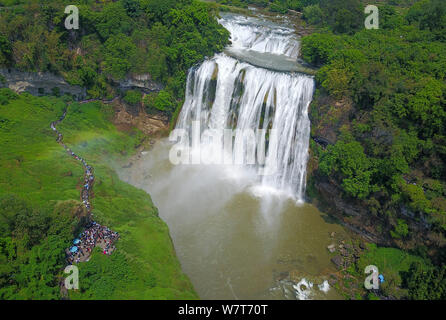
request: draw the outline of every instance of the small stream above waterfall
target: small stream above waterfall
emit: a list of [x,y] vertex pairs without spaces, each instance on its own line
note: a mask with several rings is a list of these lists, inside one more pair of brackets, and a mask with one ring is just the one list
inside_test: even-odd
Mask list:
[[[308,110],[314,92],[314,80],[312,76],[297,72],[300,43],[292,27],[254,18],[226,13],[218,21],[231,32],[232,45],[189,71],[184,105],[178,119],[175,132],[185,133],[181,139],[162,139],[149,151],[142,154],[127,168],[119,172],[122,179],[149,192],[162,217],[169,226],[176,251],[184,271],[190,278],[201,299],[336,299],[341,297],[328,284],[329,274],[336,272],[326,248],[332,241],[329,235],[333,232],[346,236],[341,226],[331,222],[312,205],[304,203],[310,129]],[[172,164],[172,154],[181,156],[182,163]],[[228,130],[231,134],[228,140],[225,135]]]

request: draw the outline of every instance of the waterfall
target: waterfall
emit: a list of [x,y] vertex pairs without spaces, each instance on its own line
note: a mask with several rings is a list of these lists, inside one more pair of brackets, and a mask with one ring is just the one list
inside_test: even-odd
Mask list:
[[252,18],[241,16],[224,15],[219,21],[231,34],[232,45],[234,48],[250,50],[263,53],[269,53],[279,55],[283,55],[294,58],[297,58],[299,51],[299,42],[296,37],[293,29]]
[[[314,87],[314,81],[312,77],[297,73],[276,72],[240,61],[221,52],[198,67],[190,69],[188,76],[185,102],[178,119],[176,129],[182,129],[192,136],[195,124],[199,124],[200,135],[207,131],[218,132],[228,129],[233,133],[230,158],[237,164],[241,164],[247,170],[267,173],[256,175],[256,186],[269,191],[274,190],[283,192],[299,201],[304,199],[310,130],[310,122],[308,116],[308,108],[312,98]],[[266,27],[240,23],[233,20],[219,21],[232,32],[233,46],[243,49],[292,56],[297,56],[298,44],[290,33],[284,29],[264,30]],[[202,139],[199,143],[200,152],[221,160],[228,156],[224,138],[221,134],[217,139]],[[264,142],[265,156],[262,161],[259,141]],[[255,138],[249,140],[245,134],[250,131],[255,132]],[[255,163],[247,161],[255,150]],[[234,41],[235,33],[239,36],[238,40]],[[275,39],[281,30],[281,36]],[[258,30],[263,30],[260,36]]]

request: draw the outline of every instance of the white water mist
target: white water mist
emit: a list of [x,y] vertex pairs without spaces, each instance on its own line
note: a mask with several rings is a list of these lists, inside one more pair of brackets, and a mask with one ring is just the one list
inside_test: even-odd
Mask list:
[[[186,99],[177,123],[177,129],[183,129],[192,131],[192,123],[199,121],[201,130],[223,130],[229,128],[235,129],[235,136],[232,154],[239,159],[247,158],[250,154],[250,148],[246,146],[243,135],[236,132],[243,132],[247,129],[261,129],[263,133],[271,129],[277,132],[277,143],[269,144],[263,169],[274,174],[259,176],[258,184],[259,190],[275,189],[294,197],[299,201],[303,200],[305,188],[306,169],[310,131],[310,122],[308,116],[308,109],[314,89],[314,80],[310,77],[300,74],[285,73],[275,72],[241,62],[224,54],[219,54],[212,59],[205,61],[200,67],[190,70],[188,77],[186,93]],[[269,137],[264,134],[262,138],[268,141]],[[206,149],[207,145],[200,145],[201,149]],[[246,169],[257,169],[251,166]]]

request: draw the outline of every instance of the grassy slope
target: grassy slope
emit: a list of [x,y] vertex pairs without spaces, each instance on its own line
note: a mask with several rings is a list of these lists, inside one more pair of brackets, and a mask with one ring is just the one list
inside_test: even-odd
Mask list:
[[[96,103],[85,105],[74,105],[69,107],[68,116],[59,128],[65,136],[65,141],[95,168],[96,180],[93,202],[95,219],[121,234],[121,238],[118,242],[116,255],[109,257],[96,252],[89,262],[80,265],[80,284],[82,292],[83,277],[93,268],[97,274],[88,276],[85,282],[100,279],[108,279],[114,283],[101,283],[97,281],[84,292],[72,293],[70,298],[79,299],[95,298],[102,299],[179,299],[197,298],[189,280],[182,272],[174,251],[166,224],[158,216],[157,211],[148,195],[144,192],[120,181],[114,171],[103,161],[117,158],[123,154],[132,152],[141,139],[141,135],[137,133],[127,134],[120,132],[107,120],[112,111],[109,107]],[[14,193],[28,200],[35,206],[52,206],[59,200],[79,199],[82,170],[81,164],[70,158],[56,142],[54,134],[48,126],[61,115],[65,104],[55,98],[36,98],[23,93],[19,99],[0,107],[0,119],[4,120],[0,129],[0,194]],[[119,269],[123,274],[116,273]]]
[[429,262],[420,257],[395,248],[383,247],[378,247],[374,244],[368,244],[367,248],[356,263],[352,265],[345,271],[356,279],[356,289],[351,286],[351,282],[349,277],[344,277],[343,286],[351,290],[341,290],[341,292],[348,300],[353,294],[351,293],[357,293],[356,298],[360,299],[361,296],[365,296],[370,292],[365,289],[363,284],[365,279],[368,275],[364,273],[365,268],[370,265],[375,265],[378,269],[380,274],[384,275],[385,281],[380,286],[380,293],[384,295],[399,299],[403,299],[407,298],[407,290],[402,288],[402,275],[409,270],[410,266],[413,262],[420,262],[424,264],[429,264]]
[[413,262],[429,263],[422,258],[401,250],[394,248],[378,247],[374,244],[370,244],[367,249],[367,252],[360,259],[357,264],[357,269],[363,272],[366,266],[371,265],[377,266],[380,273],[384,275],[385,281],[381,286],[381,290],[387,295],[401,299],[407,295],[407,290],[401,289],[402,281],[402,274],[408,271]]

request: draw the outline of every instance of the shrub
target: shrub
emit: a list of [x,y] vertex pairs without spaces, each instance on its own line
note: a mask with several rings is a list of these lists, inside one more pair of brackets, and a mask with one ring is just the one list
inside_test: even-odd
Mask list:
[[308,62],[316,65],[320,65],[329,62],[331,54],[337,50],[340,46],[339,36],[335,36],[330,34],[313,34],[303,38],[302,43],[302,55],[304,59]]
[[427,199],[423,190],[420,186],[409,184],[403,184],[402,187],[403,194],[407,200],[411,209],[417,212],[431,213],[431,202]]
[[0,91],[0,105],[5,105],[9,103],[9,101],[14,100],[18,98],[18,94],[8,88],[1,88]]
[[125,97],[124,95],[124,101],[131,105],[136,105],[140,103],[141,103],[142,98],[142,94],[140,91],[134,90],[128,90],[126,93]]
[[151,109],[155,109],[170,114],[174,111],[175,105],[175,104],[171,95],[168,91],[164,90],[161,90],[158,94],[154,93],[152,93],[146,96],[144,100],[144,105],[148,110],[150,113]]
[[402,219],[398,219],[396,226],[395,225],[394,230],[390,231],[392,237],[396,239],[398,239],[403,238],[407,236],[409,232],[407,223]]
[[346,193],[354,197],[362,199],[369,195],[372,190],[371,181],[372,168],[370,160],[365,155],[364,150],[360,143],[356,141],[344,142],[346,141],[338,141],[335,145],[328,148],[327,152],[322,155],[319,166],[322,173],[328,176],[335,173],[341,177],[342,181],[342,187]]
[[305,7],[303,11],[303,17],[308,23],[313,25],[317,25],[321,23],[323,19],[323,13],[319,5],[313,5],[311,6]]
[[403,273],[403,286],[408,289],[409,294],[408,295],[410,299],[419,300],[435,300],[439,299],[443,300],[446,299],[446,266],[436,267],[429,266],[418,262],[413,262],[410,267],[409,271]]
[[283,14],[287,13],[288,10],[287,7],[280,3],[280,2],[277,1],[272,3],[271,2],[270,9],[271,12],[275,12]]

